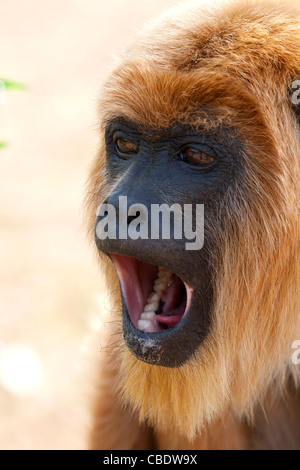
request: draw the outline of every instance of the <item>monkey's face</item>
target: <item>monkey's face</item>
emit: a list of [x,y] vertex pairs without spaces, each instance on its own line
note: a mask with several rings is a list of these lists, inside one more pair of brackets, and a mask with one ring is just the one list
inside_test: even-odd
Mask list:
[[120,280],[123,308],[123,333],[127,346],[138,359],[153,364],[169,367],[179,367],[189,360],[207,336],[210,329],[213,292],[213,275],[211,267],[215,241],[211,227],[219,226],[218,215],[219,205],[237,173],[236,167],[240,149],[228,131],[209,133],[178,124],[166,129],[151,130],[124,120],[114,120],[106,125],[106,162],[107,180],[110,190],[104,209],[112,210],[115,218],[113,236],[106,234],[100,226],[107,223],[107,210],[96,221],[96,240],[99,250],[109,255],[115,266]]

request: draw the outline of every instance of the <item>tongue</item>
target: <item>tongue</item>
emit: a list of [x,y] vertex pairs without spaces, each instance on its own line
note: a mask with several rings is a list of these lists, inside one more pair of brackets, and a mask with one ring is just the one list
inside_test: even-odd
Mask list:
[[166,315],[157,315],[155,320],[161,324],[167,325],[169,328],[173,328],[175,326],[181,321],[183,314],[173,314],[172,316],[172,312],[168,312],[168,314]]

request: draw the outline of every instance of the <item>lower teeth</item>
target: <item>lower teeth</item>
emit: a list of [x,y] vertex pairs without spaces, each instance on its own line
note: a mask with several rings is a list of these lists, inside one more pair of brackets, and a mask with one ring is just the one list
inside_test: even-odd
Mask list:
[[160,267],[159,269],[158,276],[154,283],[154,290],[149,297],[146,305],[141,315],[137,326],[139,330],[144,331],[150,330],[156,323],[155,317],[157,312],[162,295],[166,289],[170,285],[172,278],[172,272]]

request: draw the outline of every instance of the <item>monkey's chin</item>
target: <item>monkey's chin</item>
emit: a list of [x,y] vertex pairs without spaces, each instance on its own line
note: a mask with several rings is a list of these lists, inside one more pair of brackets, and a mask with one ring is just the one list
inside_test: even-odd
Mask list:
[[194,305],[194,289],[173,272],[166,268],[153,265],[131,257],[112,254],[110,256],[116,268],[119,278],[121,287],[123,310],[123,335],[126,343],[131,352],[140,360],[155,365],[174,368],[181,366],[189,360],[206,336],[207,331],[203,326],[203,321],[199,320],[199,309]]

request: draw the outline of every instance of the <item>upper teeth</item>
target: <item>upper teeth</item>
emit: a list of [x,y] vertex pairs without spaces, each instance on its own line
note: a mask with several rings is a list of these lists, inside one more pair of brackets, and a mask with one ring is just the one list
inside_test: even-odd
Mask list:
[[145,306],[144,311],[140,314],[140,319],[137,326],[139,330],[143,331],[152,330],[156,323],[155,319],[157,310],[158,310],[160,301],[163,293],[170,284],[173,273],[164,268],[160,267],[159,269],[158,276],[154,283],[154,290],[149,297]]

